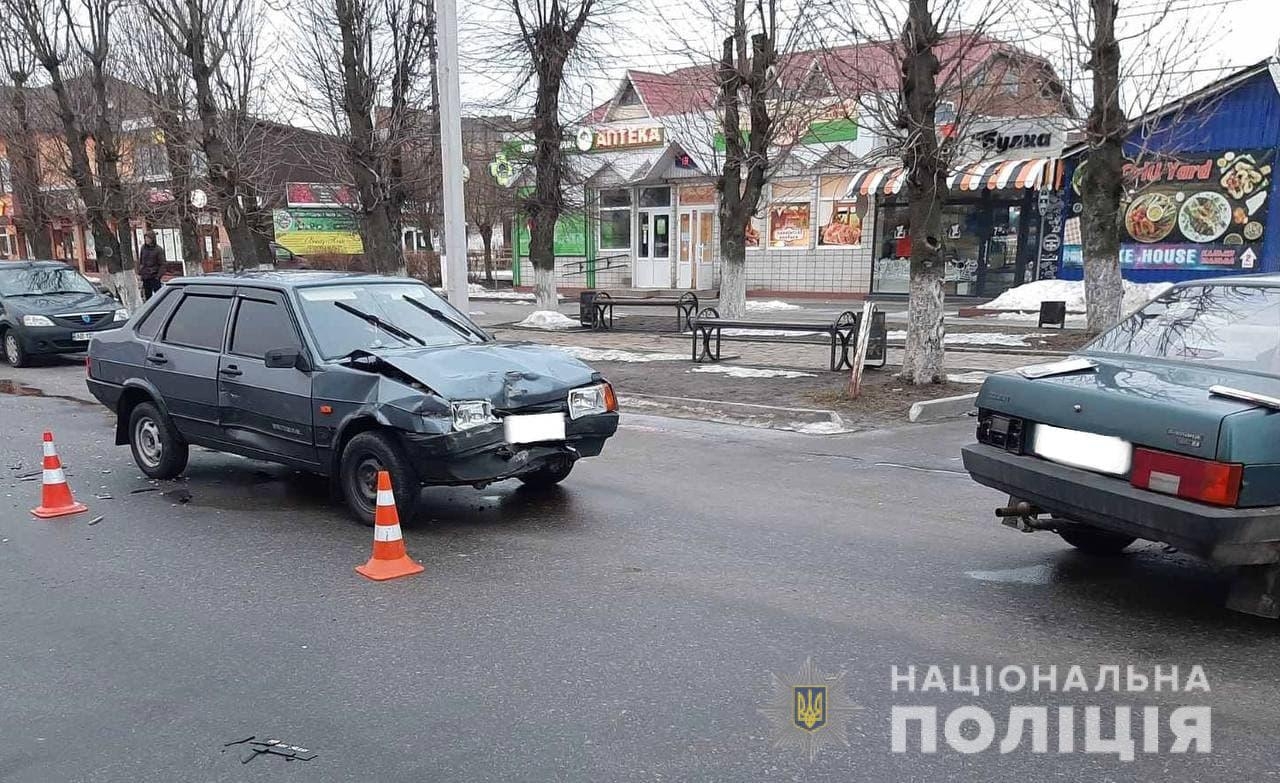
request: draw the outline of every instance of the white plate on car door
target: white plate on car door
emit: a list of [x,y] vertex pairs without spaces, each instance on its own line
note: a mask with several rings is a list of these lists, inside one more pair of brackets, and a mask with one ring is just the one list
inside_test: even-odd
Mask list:
[[564,414],[560,412],[542,414],[520,415],[509,415],[503,419],[505,442],[512,444],[526,444],[553,441],[564,441],[566,436]]

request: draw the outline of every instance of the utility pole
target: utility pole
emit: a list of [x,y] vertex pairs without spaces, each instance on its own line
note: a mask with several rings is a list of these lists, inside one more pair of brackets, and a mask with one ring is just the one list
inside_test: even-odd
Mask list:
[[465,215],[463,200],[463,168],[460,85],[458,66],[456,0],[437,0],[437,29],[441,72],[440,89],[440,133],[442,168],[444,235],[445,254],[442,258],[441,273],[450,303],[465,315],[469,311]]

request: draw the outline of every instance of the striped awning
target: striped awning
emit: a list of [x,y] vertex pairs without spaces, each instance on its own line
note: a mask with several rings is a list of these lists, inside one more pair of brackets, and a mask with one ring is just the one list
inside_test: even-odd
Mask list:
[[[1027,159],[988,161],[964,166],[948,175],[948,186],[954,191],[967,191],[1013,189],[1037,189],[1048,183],[1054,169],[1052,158],[1031,158]],[[906,180],[906,171],[902,167],[886,166],[859,171],[853,175],[846,193],[846,197],[865,196],[878,193],[892,196],[900,192]]]

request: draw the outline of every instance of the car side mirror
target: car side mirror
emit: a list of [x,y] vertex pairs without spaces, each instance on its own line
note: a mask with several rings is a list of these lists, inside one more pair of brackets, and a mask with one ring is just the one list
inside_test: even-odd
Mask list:
[[305,354],[297,348],[281,348],[268,350],[264,356],[264,365],[268,368],[293,368],[305,372],[311,369],[309,362]]

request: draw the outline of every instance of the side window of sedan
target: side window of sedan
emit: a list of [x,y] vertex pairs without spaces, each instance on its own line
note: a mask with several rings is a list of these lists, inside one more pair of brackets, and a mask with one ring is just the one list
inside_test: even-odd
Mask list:
[[183,298],[165,329],[163,342],[175,345],[213,351],[221,351],[227,316],[232,302],[231,297],[224,297],[190,294]]
[[161,292],[159,301],[149,309],[143,318],[135,328],[136,333],[141,337],[149,340],[155,337],[181,297],[180,292],[170,289]]
[[268,350],[287,348],[298,349],[302,347],[294,325],[286,309],[282,304],[243,297],[240,301],[233,329],[230,353],[253,358],[263,358]]

